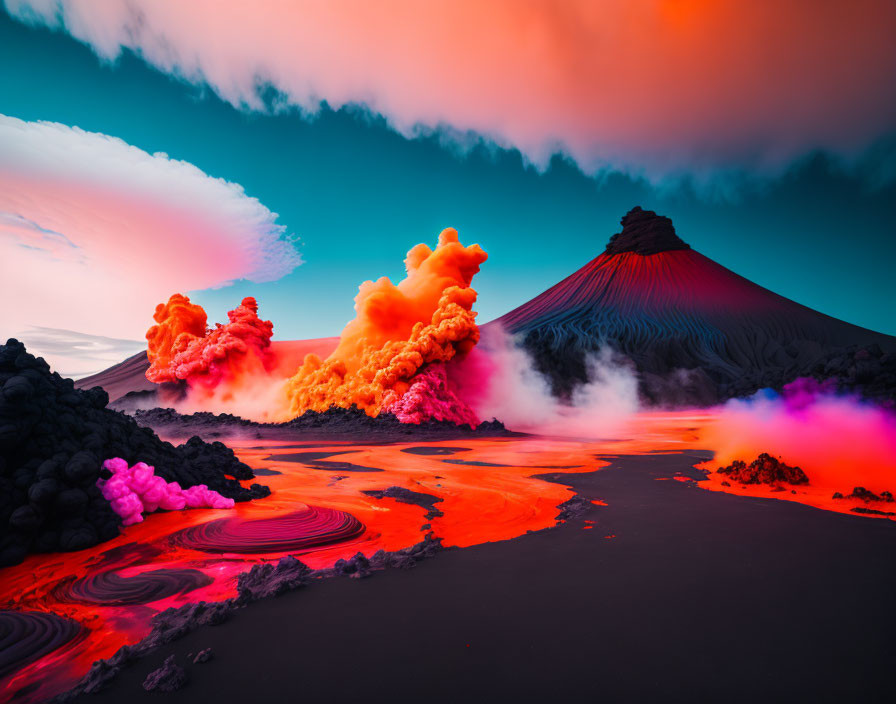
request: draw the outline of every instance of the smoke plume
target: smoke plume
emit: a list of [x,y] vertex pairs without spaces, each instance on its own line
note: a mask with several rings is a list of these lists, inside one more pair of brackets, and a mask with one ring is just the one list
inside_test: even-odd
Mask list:
[[[324,361],[311,353],[287,384],[290,418],[309,410],[323,412],[333,405],[344,407],[356,405],[372,416],[392,409],[408,418],[422,419],[433,406],[402,400],[414,384],[416,375],[429,365],[464,357],[480,339],[472,308],[477,296],[470,282],[488,256],[478,245],[462,246],[455,229],[442,230],[435,250],[421,243],[409,251],[405,261],[407,276],[396,285],[385,277],[362,284],[355,300],[356,317],[344,328],[337,349]],[[460,407],[444,368],[416,381],[415,397],[423,392],[440,394],[440,416],[473,418],[471,409]]]
[[232,404],[260,387],[266,390],[274,383],[269,374],[277,363],[271,348],[273,324],[258,317],[258,304],[253,297],[244,298],[241,305],[228,313],[229,322],[209,330],[205,310],[180,294],[173,294],[167,304],[158,305],[154,317],[156,324],[146,334],[151,365],[146,374],[147,378],[156,383],[185,381],[189,388],[188,399],[190,404],[206,410],[234,410]]

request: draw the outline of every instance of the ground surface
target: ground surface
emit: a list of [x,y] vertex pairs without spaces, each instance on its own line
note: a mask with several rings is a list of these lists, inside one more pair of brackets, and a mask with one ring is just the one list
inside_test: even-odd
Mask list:
[[[604,701],[892,701],[892,674],[896,669],[896,567],[896,523],[831,513],[788,502],[701,491],[692,483],[667,479],[677,472],[700,477],[691,467],[703,454],[614,457],[612,466],[593,473],[562,475],[584,497],[609,502],[563,525],[508,541],[444,552],[408,571],[387,570],[362,581],[336,577],[282,596],[253,604],[223,625],[198,630],[128,669],[108,690],[83,702],[119,702],[154,697],[140,688],[145,676],[173,653],[192,681],[185,689],[167,696],[169,702],[388,701],[393,702]],[[206,664],[189,665],[185,655],[211,647],[215,657]]]

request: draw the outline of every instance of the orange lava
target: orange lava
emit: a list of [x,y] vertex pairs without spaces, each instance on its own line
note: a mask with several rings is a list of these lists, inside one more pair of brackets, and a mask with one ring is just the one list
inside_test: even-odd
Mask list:
[[[357,445],[346,442],[320,443],[248,440],[228,441],[241,459],[252,467],[276,470],[282,474],[259,477],[272,488],[272,496],[224,511],[206,509],[154,514],[104,545],[74,553],[30,556],[23,564],[2,570],[0,609],[50,611],[77,621],[89,630],[85,636],[22,668],[0,682],[0,700],[11,698],[24,687],[31,688],[15,700],[26,703],[45,700],[71,687],[97,659],[109,657],[123,645],[136,642],[148,633],[150,618],[160,610],[193,602],[223,600],[236,595],[236,577],[256,563],[279,559],[285,552],[262,555],[209,554],[170,544],[168,537],[182,528],[231,515],[246,519],[274,517],[307,504],[348,511],[367,527],[363,535],[348,541],[293,553],[313,568],[327,567],[360,551],[369,556],[380,549],[397,550],[418,543],[429,529],[448,546],[466,546],[509,539],[556,524],[557,506],[574,495],[567,486],[538,479],[534,475],[592,472],[608,464],[602,459],[621,455],[678,452],[701,448],[700,432],[717,422],[712,411],[641,413],[630,423],[624,439],[599,441],[541,438],[471,439],[379,445]],[[211,583],[194,591],[137,606],[107,606],[60,602],[52,592],[62,579],[85,576],[100,570],[103,553],[132,544],[162,547],[157,556],[140,552],[140,547],[124,547],[121,552],[135,557],[118,568],[125,577],[147,570],[191,568],[211,577]],[[710,472],[708,480],[694,483],[708,490],[797,501],[829,510],[846,512],[863,502],[831,499],[828,489],[809,485],[778,493],[766,487],[721,486],[724,476]],[[443,499],[434,505],[443,515],[426,519],[427,509],[390,498],[377,499],[362,492],[397,486]],[[340,453],[316,459],[338,463],[329,470],[315,467],[315,457],[293,462],[286,456],[301,452]],[[416,446],[442,454],[416,454],[404,451]],[[667,479],[691,481],[678,474]],[[594,498],[593,505],[606,506],[606,502]],[[351,471],[361,467],[383,471]],[[851,483],[845,476],[842,485],[848,489]],[[703,465],[714,470],[717,462]]]
[[[27,686],[34,688],[16,699],[23,702],[42,701],[71,687],[95,660],[111,656],[120,646],[138,641],[148,633],[150,617],[163,609],[199,601],[217,601],[235,596],[237,576],[259,562],[279,559],[284,553],[211,555],[171,544],[167,537],[182,528],[230,515],[248,519],[281,515],[308,503],[347,511],[363,522],[367,530],[357,539],[294,553],[312,568],[327,567],[360,551],[369,556],[380,549],[397,550],[418,543],[426,534],[420,527],[427,523],[446,546],[466,546],[511,538],[556,524],[557,506],[574,495],[568,487],[531,477],[561,466],[563,472],[590,472],[604,466],[588,443],[535,439],[496,439],[370,446],[340,443],[295,447],[295,443],[249,440],[231,443],[241,460],[252,466],[283,472],[260,478],[273,489],[270,498],[238,505],[231,510],[195,510],[154,514],[142,523],[123,529],[122,536],[94,548],[74,553],[30,556],[22,565],[4,569],[0,595],[0,609],[48,611],[76,620],[89,630],[87,636],[61,648],[0,681],[1,700]],[[109,606],[61,602],[52,594],[55,586],[68,577],[81,577],[99,570],[103,553],[134,543],[163,547],[158,556],[137,559],[118,570],[125,576],[163,568],[193,568],[211,577],[212,583],[191,592],[136,606]],[[442,498],[436,506],[445,515],[426,520],[426,508],[388,498],[378,499],[361,493],[365,490],[381,490],[395,485]],[[380,472],[315,469],[311,463],[277,458],[298,452],[341,452],[330,459],[359,466],[382,468]],[[423,455],[403,452],[407,447],[463,448],[453,454]],[[458,460],[484,463],[489,466],[457,464]]]

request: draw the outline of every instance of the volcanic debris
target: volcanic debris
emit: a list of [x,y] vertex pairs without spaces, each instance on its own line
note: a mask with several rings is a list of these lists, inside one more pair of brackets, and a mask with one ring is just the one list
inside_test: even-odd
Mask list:
[[735,460],[728,467],[720,467],[716,471],[742,484],[764,484],[777,487],[784,483],[793,485],[808,484],[809,480],[804,471],[799,467],[789,465],[767,453],[761,453],[757,459],[748,464],[740,460]]
[[106,408],[109,395],[101,388],[75,389],[73,381],[50,371],[47,362],[28,353],[22,343],[12,338],[0,348],[0,566],[20,563],[28,553],[78,550],[117,537],[121,520],[96,486],[105,458],[121,457],[131,464],[142,461],[155,467],[155,472],[169,482],[178,482],[183,488],[201,484],[239,502],[268,495],[269,488],[255,484],[246,489],[238,481],[255,477],[250,467],[238,461],[232,451],[220,442],[206,443],[196,436],[177,447],[161,440],[151,429],[142,427],[129,416]]
[[183,668],[176,664],[174,655],[170,655],[164,662],[162,666],[149,673],[143,684],[143,689],[147,691],[173,692],[182,688],[187,682],[187,675]]
[[391,486],[384,490],[364,490],[362,493],[377,499],[388,498],[392,498],[399,502],[416,505],[428,510],[424,517],[428,520],[445,515],[442,511],[436,508],[434,504],[443,501],[442,498],[429,494],[420,492],[416,492],[399,486]]

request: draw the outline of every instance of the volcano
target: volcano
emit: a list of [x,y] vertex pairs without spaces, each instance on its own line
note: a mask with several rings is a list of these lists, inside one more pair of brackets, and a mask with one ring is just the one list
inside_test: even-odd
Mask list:
[[867,391],[870,396],[891,395],[896,387],[896,338],[835,319],[774,293],[738,275],[689,247],[677,234],[670,219],[636,206],[621,219],[622,231],[612,236],[604,252],[558,284],[489,324],[519,336],[541,372],[550,379],[556,392],[563,395],[586,378],[586,355],[607,346],[631,360],[639,373],[642,395],[652,402],[704,404],[770,387],[776,388],[799,376],[837,377],[843,386]]

